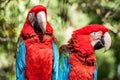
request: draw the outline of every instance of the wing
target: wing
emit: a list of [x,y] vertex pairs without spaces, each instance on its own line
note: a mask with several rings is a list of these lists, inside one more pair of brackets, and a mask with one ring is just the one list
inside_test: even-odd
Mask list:
[[68,62],[69,56],[69,52],[62,52],[60,56],[59,62],[59,66],[58,75],[59,76],[58,80],[68,80],[69,75],[70,71],[70,64]]
[[98,70],[97,64],[96,67],[94,71],[94,80],[97,80],[97,76]]
[[16,80],[24,80],[24,69],[26,65],[25,57],[26,49],[24,41],[19,41],[18,46],[18,50],[16,60]]
[[58,80],[58,69],[59,59],[59,55],[57,45],[56,46],[55,42],[53,42],[52,45],[54,56],[54,61],[52,74],[52,80]]

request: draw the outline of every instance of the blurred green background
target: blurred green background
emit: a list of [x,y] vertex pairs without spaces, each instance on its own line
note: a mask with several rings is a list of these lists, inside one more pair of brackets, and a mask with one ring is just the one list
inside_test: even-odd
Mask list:
[[35,5],[41,4],[47,7],[48,15],[48,21],[50,22],[54,29],[54,33],[57,38],[58,42],[58,46],[59,46],[67,42],[73,30],[77,29],[89,24],[96,23],[102,24],[106,26],[109,30],[110,33],[112,37],[112,46],[110,50],[105,53],[103,49],[96,51],[97,63],[99,70],[98,76],[98,80],[120,80],[120,0],[0,0],[0,80],[15,80],[15,56],[17,48],[16,46],[17,42],[17,39],[24,24],[28,11]]

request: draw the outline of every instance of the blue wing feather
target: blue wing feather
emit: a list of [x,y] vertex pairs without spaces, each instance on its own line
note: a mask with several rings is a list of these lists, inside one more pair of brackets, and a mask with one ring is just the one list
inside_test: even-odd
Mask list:
[[54,56],[54,61],[52,74],[52,80],[58,80],[58,68],[59,60],[59,56],[58,49],[55,43],[53,41],[52,45]]
[[97,80],[98,71],[98,67],[96,65],[96,69],[94,71],[94,80]]
[[58,76],[59,76],[58,80],[68,80],[69,75],[70,71],[70,64],[68,62],[69,56],[69,52],[65,52],[61,53],[59,61],[59,65]]
[[16,59],[16,80],[24,80],[24,69],[26,65],[25,57],[26,49],[25,44],[22,40],[22,42],[19,42],[18,45],[18,53]]

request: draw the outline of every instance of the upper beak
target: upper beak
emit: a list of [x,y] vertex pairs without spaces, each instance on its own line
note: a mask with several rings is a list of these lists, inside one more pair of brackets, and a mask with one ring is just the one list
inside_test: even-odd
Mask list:
[[103,36],[105,37],[103,38],[105,43],[104,46],[106,52],[110,47],[111,45],[111,37],[109,33],[107,31]]
[[47,20],[46,22],[46,16],[44,11],[39,11],[41,12],[38,12],[36,16],[37,16],[37,21],[43,33],[47,32],[46,31],[46,24]]

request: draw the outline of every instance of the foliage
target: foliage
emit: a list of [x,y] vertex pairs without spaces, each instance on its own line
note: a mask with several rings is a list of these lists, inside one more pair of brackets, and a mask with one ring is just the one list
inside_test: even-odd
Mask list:
[[110,50],[108,52],[104,53],[103,49],[98,51],[96,51],[97,59],[97,64],[99,68],[99,80],[120,80],[120,74],[118,70],[120,70],[120,67],[118,67],[120,64],[120,48],[119,50],[120,42],[120,14],[119,16],[120,10],[120,1],[118,0],[0,0],[0,53],[0,80],[15,80],[15,60],[14,55],[15,57],[17,46],[16,48],[17,39],[21,30],[23,26],[29,9],[35,5],[41,4],[47,7],[48,12],[48,16],[47,17],[49,22],[50,22],[54,29],[54,33],[57,38],[59,46],[63,44],[68,43],[67,42],[71,35],[73,30],[77,29],[89,24],[96,23],[104,24],[109,30],[111,34],[112,38],[112,46]]

